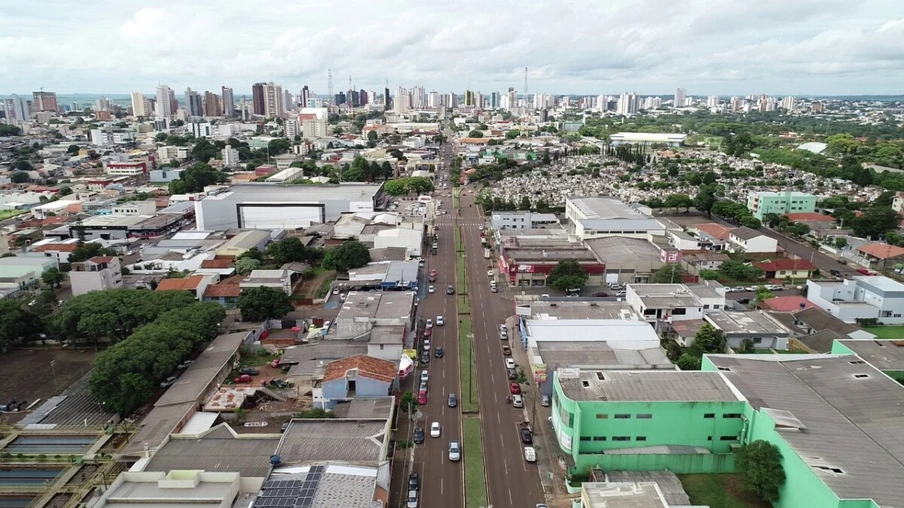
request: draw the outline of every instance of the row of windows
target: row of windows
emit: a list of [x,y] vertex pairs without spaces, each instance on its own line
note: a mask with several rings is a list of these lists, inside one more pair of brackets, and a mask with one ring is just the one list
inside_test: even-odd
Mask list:
[[[722,416],[723,419],[735,419],[742,418],[742,414],[740,413],[724,413]],[[703,418],[710,419],[715,418],[715,413],[705,413]]]
[[[607,441],[607,436],[582,436],[579,440],[584,442],[595,441]],[[625,441],[631,441],[631,436],[612,436],[611,440],[614,441],[624,442]],[[634,441],[646,441],[648,437],[644,436],[635,436]]]
[[[615,419],[630,419],[632,414],[614,414],[613,417]],[[640,419],[652,419],[653,415],[645,413],[643,414],[636,414],[635,418]],[[596,417],[598,419],[608,419],[610,415],[606,414],[597,414]]]

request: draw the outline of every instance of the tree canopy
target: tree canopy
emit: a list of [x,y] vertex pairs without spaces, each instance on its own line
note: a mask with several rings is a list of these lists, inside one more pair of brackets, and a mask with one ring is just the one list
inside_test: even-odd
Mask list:
[[112,249],[104,247],[102,244],[94,242],[80,243],[72,253],[70,253],[69,260],[70,263],[85,261],[96,256],[117,256],[117,252]]
[[650,282],[655,283],[680,283],[683,281],[682,276],[685,272],[680,265],[673,263],[664,265],[653,274]]
[[366,246],[360,242],[355,240],[349,240],[338,246],[331,249],[327,250],[324,256],[322,265],[324,269],[344,272],[350,269],[364,266],[371,261],[370,254]]
[[587,273],[579,264],[576,259],[563,259],[552,269],[547,277],[547,284],[556,289],[564,291],[571,289],[582,289],[586,284],[589,278]]
[[174,180],[169,183],[168,189],[170,194],[182,194],[187,193],[202,192],[206,186],[222,183],[226,182],[226,175],[222,172],[215,169],[205,162],[198,162],[184,169],[178,180]]
[[384,192],[389,195],[393,196],[406,195],[414,193],[421,194],[431,192],[435,190],[434,182],[430,179],[425,177],[407,177],[405,178],[400,178],[388,181],[384,185]]
[[781,464],[782,454],[778,447],[764,440],[756,440],[743,446],[735,452],[735,468],[741,475],[741,489],[755,495],[762,501],[773,502],[779,500],[779,489],[785,483],[786,475]]
[[289,297],[285,292],[279,289],[262,286],[244,290],[239,298],[237,305],[241,312],[242,321],[263,321],[271,318],[276,319],[281,318],[294,309]]
[[310,262],[317,258],[320,253],[318,249],[310,249],[304,246],[299,238],[295,237],[285,237],[271,244],[267,248],[267,256],[280,265],[292,262]]

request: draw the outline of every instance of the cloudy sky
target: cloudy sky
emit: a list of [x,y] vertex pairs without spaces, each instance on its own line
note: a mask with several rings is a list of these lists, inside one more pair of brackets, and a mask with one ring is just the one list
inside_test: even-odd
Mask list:
[[0,93],[28,93],[41,87],[61,94],[150,92],[161,82],[180,92],[187,86],[201,90],[232,86],[238,95],[249,93],[252,82],[273,80],[295,92],[306,83],[315,93],[327,93],[327,69],[331,67],[335,92],[348,88],[350,74],[356,88],[380,89],[388,79],[390,89],[420,85],[443,92],[462,92],[467,86],[486,93],[512,86],[522,91],[525,66],[529,68],[529,91],[563,94],[671,93],[681,85],[692,95],[768,93],[777,95],[904,94],[904,0],[518,0],[340,0],[176,0],[86,0],[7,1],[0,17]]

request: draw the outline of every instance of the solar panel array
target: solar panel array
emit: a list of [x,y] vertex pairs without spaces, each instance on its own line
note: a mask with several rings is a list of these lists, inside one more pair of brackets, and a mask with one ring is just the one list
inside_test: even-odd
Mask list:
[[311,508],[325,470],[325,466],[311,466],[304,480],[269,480],[264,483],[261,494],[254,504],[255,508]]

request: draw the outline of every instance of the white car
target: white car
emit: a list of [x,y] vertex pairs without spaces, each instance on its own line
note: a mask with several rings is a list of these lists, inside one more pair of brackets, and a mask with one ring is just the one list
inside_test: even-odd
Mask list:
[[515,361],[511,358],[506,358],[505,361],[505,365],[507,369],[512,369],[516,368],[516,366]]
[[536,456],[536,452],[534,448],[530,446],[524,446],[524,456],[526,461],[532,463],[536,462],[537,458]]
[[444,326],[444,317],[440,315],[441,316],[437,316],[436,321],[436,325],[439,326]]
[[493,277],[494,275],[494,271],[492,270],[488,270],[487,273],[488,277]]
[[461,447],[459,441],[450,441],[449,448],[448,456],[449,460],[455,462],[461,460]]
[[425,370],[421,371],[420,381],[423,382],[428,382],[429,380],[429,372],[428,370]]
[[434,438],[439,438],[441,435],[441,427],[439,422],[433,422],[431,425],[430,432],[430,436]]
[[433,327],[433,323],[432,319],[427,319],[426,322],[426,328],[428,328],[428,329]]
[[334,288],[332,292],[333,295],[338,295],[339,293],[339,288]]
[[426,351],[430,351],[431,347],[431,344],[430,339],[424,339],[423,344],[423,350]]
[[516,395],[512,395],[512,403],[514,408],[523,408],[523,400],[522,395],[518,394],[514,394]]
[[429,294],[433,294],[435,293],[435,289],[433,285],[430,285],[428,288],[428,292]]

